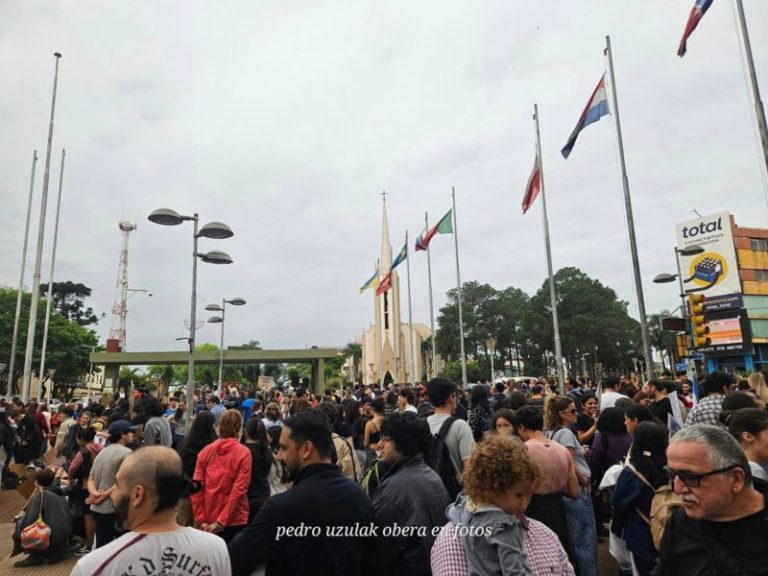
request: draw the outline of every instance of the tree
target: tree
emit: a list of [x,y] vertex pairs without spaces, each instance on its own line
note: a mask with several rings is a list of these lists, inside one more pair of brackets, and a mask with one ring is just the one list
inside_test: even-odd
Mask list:
[[[72,389],[89,370],[89,352],[99,343],[96,333],[52,310],[49,326],[46,357],[46,367],[55,371],[54,380],[57,386]],[[0,362],[5,364],[9,363],[16,306],[17,290],[0,286]],[[14,374],[12,379],[14,383],[20,378],[23,372],[31,294],[25,292],[22,297],[22,310],[16,350]],[[34,368],[39,367],[42,341],[45,319],[45,306],[43,301],[39,306],[35,332],[35,346],[32,363]],[[8,375],[4,373],[0,385],[0,390],[5,391]],[[13,393],[20,392],[14,388]]]
[[[631,357],[641,355],[640,323],[628,316],[628,303],[618,299],[615,291],[573,267],[567,267],[558,271],[554,277],[558,301],[557,305],[563,356],[571,372],[576,372],[583,357],[588,354],[593,361],[602,363],[607,370],[618,370],[631,364]],[[550,302],[549,284],[548,279],[530,300],[521,325],[526,341],[522,348],[526,366],[547,366],[547,359],[554,356],[554,341]]]
[[673,332],[662,329],[661,324],[661,320],[670,316],[670,314],[666,309],[661,312],[656,314],[647,315],[647,321],[649,332],[651,346],[660,352],[662,360],[662,368],[664,368],[664,356],[667,356],[669,363],[669,370],[673,373],[675,372],[674,361],[671,351],[676,350],[676,336]]
[[[91,295],[92,289],[81,283],[74,283],[70,281],[52,283],[52,306],[58,313],[82,326],[87,326],[98,322],[98,318],[91,307],[85,307],[85,299]],[[48,284],[40,286],[41,295],[47,294],[48,288]]]
[[[465,351],[468,357],[476,357],[479,352],[486,352],[485,341],[497,331],[499,320],[497,315],[499,294],[494,288],[487,284],[480,284],[474,280],[462,284],[462,312],[464,331]],[[460,357],[460,339],[458,317],[458,292],[455,288],[448,291],[448,303],[439,311],[438,322],[439,328],[436,334],[436,342],[437,352],[447,360],[455,359]]]
[[352,357],[353,361],[353,373],[352,377],[355,382],[358,378],[358,367],[360,362],[362,358],[362,345],[357,342],[349,342],[343,351],[344,358]]

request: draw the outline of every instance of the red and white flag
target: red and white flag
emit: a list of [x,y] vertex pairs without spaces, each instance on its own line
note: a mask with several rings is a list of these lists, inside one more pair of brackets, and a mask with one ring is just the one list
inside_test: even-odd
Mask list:
[[376,296],[379,296],[385,293],[392,288],[392,275],[391,277],[392,272],[391,271],[385,275],[380,281],[375,293]]
[[525,214],[537,197],[541,189],[541,168],[538,156],[537,154],[532,172],[527,184],[525,195],[523,199],[522,208],[523,214]]

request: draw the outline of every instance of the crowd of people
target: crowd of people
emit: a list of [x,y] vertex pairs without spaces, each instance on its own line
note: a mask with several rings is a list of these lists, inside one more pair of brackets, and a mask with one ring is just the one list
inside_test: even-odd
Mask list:
[[[329,389],[317,395],[301,386],[217,393],[202,389],[189,407],[181,395],[161,400],[150,395],[131,401],[59,404],[57,411],[36,402],[0,402],[0,468],[6,489],[19,483],[8,463],[24,464],[34,476],[35,492],[15,519],[14,552],[27,554],[15,567],[58,562],[69,551],[81,556],[72,574],[177,573],[224,575],[378,574],[454,576],[477,575],[598,575],[597,544],[606,539],[623,573],[639,576],[768,574],[768,385],[760,372],[741,382],[717,371],[699,383],[700,400],[684,375],[641,382],[636,375],[604,378],[597,387],[588,379],[567,379],[563,395],[549,379],[479,382],[466,389],[440,377],[420,385],[350,386]],[[24,531],[42,517],[51,530],[45,547],[24,548]]]

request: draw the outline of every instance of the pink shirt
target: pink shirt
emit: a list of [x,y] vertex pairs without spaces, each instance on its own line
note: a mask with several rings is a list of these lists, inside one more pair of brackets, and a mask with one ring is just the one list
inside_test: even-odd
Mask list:
[[539,466],[541,475],[534,489],[534,494],[543,495],[565,492],[570,474],[573,468],[573,463],[571,455],[568,449],[554,441],[529,440],[525,442],[531,457]]

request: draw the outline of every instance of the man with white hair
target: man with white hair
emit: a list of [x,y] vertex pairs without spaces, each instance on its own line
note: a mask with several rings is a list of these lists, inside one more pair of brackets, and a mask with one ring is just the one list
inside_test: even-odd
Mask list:
[[653,576],[694,575],[700,576],[768,574],[768,483],[752,478],[747,458],[736,440],[722,428],[704,424],[697,424],[688,427],[674,435],[667,450],[668,472],[674,491],[682,497],[683,506],[672,514],[665,527],[657,565],[653,572]]

